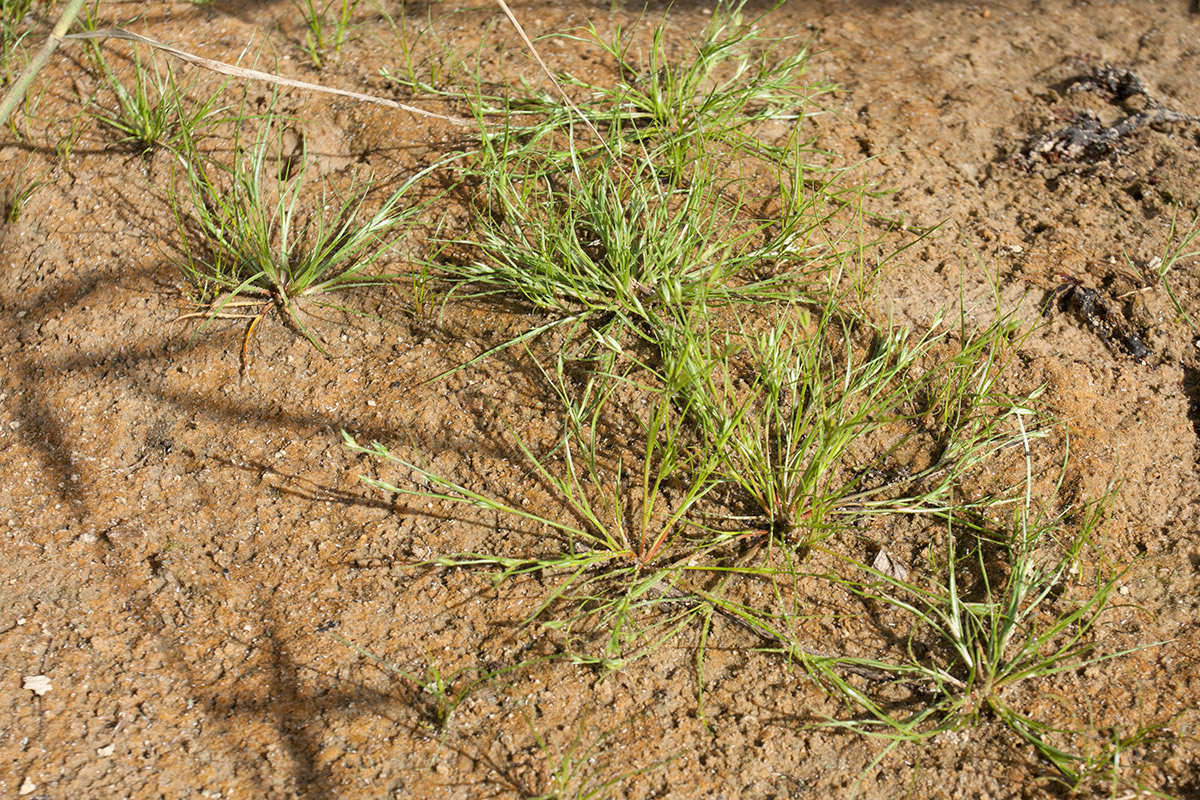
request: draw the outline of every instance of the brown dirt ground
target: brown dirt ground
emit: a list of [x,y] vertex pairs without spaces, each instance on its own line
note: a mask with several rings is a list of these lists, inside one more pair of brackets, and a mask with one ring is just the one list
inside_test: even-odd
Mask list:
[[[411,570],[404,563],[428,555],[503,546],[503,521],[448,506],[386,498],[357,482],[379,468],[343,448],[339,431],[421,450],[444,475],[514,494],[528,486],[493,408],[532,431],[553,421],[549,397],[521,365],[501,358],[432,385],[421,382],[522,328],[528,314],[458,303],[438,315],[406,315],[404,302],[378,296],[366,301],[390,322],[355,319],[322,324],[339,357],[330,360],[272,319],[258,332],[244,377],[239,378],[240,325],[179,323],[186,308],[171,257],[176,232],[161,189],[173,174],[169,154],[143,159],[112,148],[112,134],[87,118],[68,162],[54,150],[97,85],[69,45],[38,81],[36,112],[0,138],[0,170],[7,198],[34,175],[47,182],[0,232],[0,476],[4,557],[0,585],[0,795],[7,797],[527,797],[554,791],[553,770],[578,761],[569,791],[616,781],[599,795],[627,797],[1050,797],[1065,794],[1029,747],[993,721],[883,755],[884,743],[809,726],[841,708],[741,629],[716,624],[703,666],[705,720],[697,713],[696,632],[684,632],[653,656],[610,675],[559,660],[536,663],[474,687],[442,732],[429,727],[429,695],[329,635],[338,635],[410,672],[506,668],[555,651],[553,635],[519,625],[544,591],[535,577],[494,588],[488,575],[466,570]],[[1096,92],[1069,92],[1065,81],[1096,64],[1131,68],[1165,107],[1200,116],[1200,16],[1189,2],[832,2],[794,2],[766,17],[768,31],[816,36],[812,76],[842,84],[819,128],[822,145],[848,162],[870,155],[859,176],[890,190],[873,208],[941,229],[897,259],[878,291],[899,318],[928,323],[937,307],[985,297],[997,272],[1003,299],[1038,321],[1037,308],[1068,274],[1111,297],[1154,352],[1140,363],[1071,313],[1053,313],[1028,341],[1016,383],[1047,386],[1050,405],[1073,426],[1072,486],[1094,498],[1117,476],[1122,488],[1104,528],[1103,557],[1131,567],[1097,637],[1101,651],[1168,642],[1039,683],[1028,706],[1057,724],[1095,731],[1092,740],[1172,718],[1169,737],[1125,754],[1124,776],[1178,797],[1200,797],[1193,689],[1198,689],[1200,351],[1161,286],[1140,286],[1122,254],[1141,266],[1163,250],[1174,203],[1189,220],[1200,202],[1200,123],[1160,122],[1133,131],[1110,153],[1069,158],[1020,155],[1030,141],[1092,111],[1109,124],[1132,112]],[[134,29],[226,61],[268,42],[286,75],[387,94],[379,69],[397,59],[373,10],[338,68],[319,74],[304,64],[301,27],[289,2],[104,3],[106,21],[142,14]],[[289,91],[282,106],[301,115],[308,147],[333,175],[359,164],[382,176],[409,170],[450,146],[454,131],[443,124],[349,101]],[[491,31],[484,69],[536,74],[493,5],[406,4],[407,14],[465,52]],[[514,8],[531,33],[560,32],[592,20],[602,32],[640,17],[599,3],[521,2]],[[602,77],[606,65],[574,45],[544,46],[554,67]],[[1200,262],[1192,258],[1169,276],[1186,310],[1200,318]],[[677,1],[669,31],[683,43],[705,23],[708,4]],[[39,697],[22,682],[45,674],[54,688]],[[665,10],[652,4],[641,23],[648,28]]]

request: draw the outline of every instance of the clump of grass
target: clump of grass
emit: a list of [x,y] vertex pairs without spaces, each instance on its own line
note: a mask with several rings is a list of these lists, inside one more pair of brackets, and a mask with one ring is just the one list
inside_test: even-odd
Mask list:
[[463,171],[465,180],[479,186],[475,236],[450,243],[467,256],[433,265],[454,288],[449,295],[467,298],[506,296],[555,315],[558,319],[500,346],[506,347],[560,324],[583,324],[619,341],[628,334],[661,349],[677,309],[775,302],[819,295],[822,282],[850,253],[863,252],[869,245],[840,238],[843,193],[853,198],[853,190],[838,187],[838,175],[815,184],[808,180],[800,140],[772,176],[780,201],[772,213],[764,216],[754,199],[751,176],[725,162],[720,151],[701,152],[684,169],[660,169],[658,154],[648,142],[630,143],[617,134],[589,155],[574,146],[573,136],[560,143],[548,127],[530,139],[527,131],[487,134]]
[[[988,423],[981,422],[999,363],[984,358],[983,387],[964,381],[948,391],[921,362],[947,333],[940,330],[910,345],[908,332],[888,328],[857,356],[850,331],[863,327],[836,293],[841,277],[876,244],[862,237],[861,190],[840,188],[838,172],[815,181],[805,138],[796,132],[784,149],[742,148],[733,133],[781,111],[782,75],[794,77],[802,57],[776,71],[737,60],[730,76],[713,84],[730,55],[749,45],[754,31],[722,11],[690,65],[670,65],[677,78],[658,75],[657,106],[637,110],[614,95],[596,101],[586,131],[577,134],[561,111],[546,111],[538,124],[483,129],[479,150],[467,158],[463,178],[479,188],[475,236],[451,243],[469,254],[437,265],[458,298],[505,297],[551,313],[554,318],[479,356],[478,360],[558,326],[589,329],[580,349],[563,353],[545,375],[562,403],[565,433],[550,454],[516,441],[540,480],[554,489],[568,513],[562,517],[532,514],[391,454],[383,445],[350,446],[405,466],[438,490],[428,495],[513,515],[555,530],[561,549],[540,556],[459,554],[438,563],[497,567],[505,577],[533,570],[552,570],[567,577],[543,607],[574,608],[554,624],[570,633],[586,620],[592,630],[607,630],[601,652],[578,656],[614,666],[651,651],[689,619],[708,616],[714,608],[757,621],[760,632],[772,632],[771,611],[739,609],[720,592],[672,594],[688,572],[712,570],[728,576],[762,568],[737,553],[751,540],[785,538],[790,546],[828,535],[828,528],[869,512],[944,513],[949,491],[967,471],[1011,443],[1012,431],[1000,432],[1019,402]],[[933,413],[916,401],[945,392],[964,409],[939,429],[941,456],[890,494],[863,485],[873,461],[854,464],[848,453],[871,433]],[[766,338],[715,336],[718,315],[779,303],[814,305],[820,320],[815,337],[781,328]],[[600,429],[618,385],[629,385],[645,399],[636,473],[605,456]],[[716,523],[700,509],[716,490],[748,497],[763,513],[747,530],[745,518]],[[999,324],[964,345],[956,361],[935,367],[950,376],[986,350],[998,349],[1011,331]],[[593,362],[582,392],[570,387],[568,362],[582,357]],[[749,347],[755,363],[748,394],[735,387],[746,381],[735,356]],[[647,631],[636,621],[662,607],[667,596],[673,609]],[[767,215],[750,197],[766,184],[777,198]],[[427,489],[375,482],[384,491],[427,495]],[[666,52],[661,30],[654,35],[654,52]]]
[[[575,160],[566,171],[550,170],[545,163],[502,155],[477,171],[486,178],[486,206],[481,215],[480,259],[468,265],[447,267],[451,275],[485,291],[509,292],[544,310],[562,312],[582,309],[646,323],[654,318],[653,306],[662,304],[673,291],[691,296],[707,285],[715,292],[752,267],[787,253],[786,242],[757,243],[768,222],[751,222],[738,231],[738,217],[746,200],[735,195],[737,186],[702,168],[662,183],[644,160],[624,171],[612,162],[591,163]],[[767,279],[724,290],[745,298],[782,298],[784,281]]]
[[811,48],[793,38],[766,40],[758,26],[761,17],[745,18],[745,0],[717,4],[704,31],[685,46],[686,58],[671,58],[665,20],[654,28],[644,55],[633,54],[633,35],[625,35],[618,27],[610,39],[603,38],[592,25],[580,41],[593,44],[611,59],[617,72],[616,83],[600,86],[569,75],[566,82],[588,92],[580,106],[596,125],[612,124],[615,116],[627,131],[637,130],[640,137],[660,142],[687,140],[694,132],[754,152],[765,146],[753,137],[758,126],[767,121],[796,122],[814,113],[814,100],[836,88],[830,84],[805,81]]
[[143,63],[137,49],[133,50],[133,76],[128,83],[119,77],[109,65],[98,45],[89,50],[97,70],[101,72],[115,100],[115,107],[97,109],[89,113],[123,136],[116,143],[129,147],[141,155],[149,155],[158,147],[177,152],[188,143],[200,138],[203,131],[220,123],[225,109],[220,103],[225,83],[196,104],[189,100],[187,94],[195,85],[180,88],[171,69],[161,70],[155,62],[148,67]]
[[[842,276],[851,262],[868,262],[883,233],[868,237],[861,223],[865,189],[843,184],[844,172],[821,166],[802,127],[813,100],[828,88],[801,84],[807,50],[773,60],[753,23],[741,23],[741,3],[719,8],[693,51],[678,62],[668,62],[664,26],[653,31],[647,73],[639,77],[622,34],[601,49],[617,61],[621,87],[575,85],[589,91],[575,104],[549,94],[499,103],[481,87],[461,94],[480,122],[480,145],[461,162],[463,181],[478,188],[473,235],[448,243],[456,255],[429,266],[414,281],[422,291],[437,274],[453,287],[449,297],[504,296],[558,317],[480,356],[484,357],[560,325],[582,325],[614,340],[640,339],[662,352],[678,311],[757,303],[820,300],[830,275]],[[785,145],[768,147],[754,138],[755,127],[770,118],[794,124]],[[902,246],[865,269],[877,268]]]
[[[797,122],[818,112],[817,100],[835,86],[806,80],[810,47],[792,37],[767,40],[758,26],[761,17],[746,18],[742,1],[717,4],[703,30],[684,47],[682,57],[675,58],[669,43],[666,18],[656,25],[643,52],[635,52],[638,33],[617,28],[607,38],[590,25],[582,35],[562,35],[574,45],[594,49],[611,65],[614,81],[598,83],[569,73],[559,74],[556,80],[575,100],[572,109],[558,93],[535,88],[524,80],[518,85],[481,82],[455,90],[419,75],[414,68],[406,26],[393,24],[400,42],[402,63],[400,70],[383,69],[384,76],[413,90],[432,92],[468,105],[475,114],[490,122],[495,116],[519,129],[562,130],[579,125],[639,142],[654,142],[656,147],[683,148],[675,157],[684,163],[688,143],[720,141],[743,154],[770,153],[777,150],[755,138],[759,127],[766,121]],[[572,146],[586,151],[604,146],[601,142],[576,140]]]
[[[561,512],[534,511],[440,475],[377,444],[348,446],[405,469],[414,484],[367,480],[384,491],[476,506],[548,531],[529,552],[445,554],[435,564],[493,569],[500,580],[535,572],[552,578],[554,586],[530,618],[559,631],[572,658],[614,669],[650,654],[689,624],[701,627],[700,657],[716,614],[750,628],[870,717],[836,725],[905,742],[975,723],[985,709],[1033,744],[1068,777],[1078,776],[1078,758],[1053,742],[1054,731],[1009,701],[1009,688],[1096,660],[1085,641],[1115,584],[1110,578],[1073,607],[1060,605],[1070,576],[1102,514],[1097,504],[1080,509],[1073,529],[1054,499],[1033,503],[1032,444],[1050,429],[1034,392],[1008,393],[998,388],[1022,338],[1011,315],[969,332],[963,314],[956,333],[939,320],[924,334],[867,322],[840,285],[854,263],[870,262],[877,240],[863,239],[862,191],[840,189],[839,177],[809,163],[814,154],[797,131],[783,149],[758,143],[753,128],[769,118],[801,122],[814,94],[792,86],[807,54],[771,62],[734,6],[722,8],[687,62],[669,62],[662,27],[654,32],[647,62],[635,64],[622,37],[602,48],[619,64],[617,87],[601,88],[565,77],[582,95],[571,105],[535,91],[504,98],[479,89],[469,101],[481,124],[480,144],[463,175],[479,189],[476,235],[452,243],[468,256],[436,265],[453,287],[449,297],[505,296],[554,316],[480,358],[559,326],[588,327],[582,350],[562,350],[543,372],[562,405],[563,434],[548,451],[513,437],[538,483],[553,490]],[[913,628],[934,641],[896,663],[814,650],[800,637],[805,555],[832,536],[880,514],[919,515],[946,524],[946,550],[918,580],[848,560],[824,577],[913,619]],[[863,672],[932,687],[932,702],[903,717],[852,676]],[[635,456],[614,454],[605,443],[614,409],[618,386],[641,398]],[[764,332],[740,320],[777,302],[795,308]],[[999,476],[1020,452],[1028,459],[1023,491]],[[772,587],[766,604],[745,601],[746,578]],[[595,357],[580,384],[567,379],[569,361]],[[751,186],[779,199],[767,210],[748,199]],[[891,460],[916,449],[919,463],[909,470]],[[1006,508],[1014,509],[1009,529],[988,520]],[[485,124],[497,112],[504,120],[499,129]]]
[[847,680],[827,663],[811,662],[825,684],[865,713],[867,717],[828,724],[900,742],[920,741],[979,723],[985,714],[1007,726],[1029,742],[1075,787],[1092,773],[1088,758],[1054,741],[1068,733],[1023,711],[1015,687],[1123,655],[1119,653],[1095,655],[1089,636],[1123,573],[1097,578],[1096,588],[1079,596],[1070,586],[1091,538],[1104,517],[1105,502],[1061,507],[1057,500],[1062,477],[1047,496],[1034,500],[1035,477],[1028,452],[1024,491],[1007,524],[951,511],[940,547],[921,577],[909,580],[864,564],[854,564],[864,578],[835,578],[843,586],[901,615],[900,629],[909,628],[905,660],[837,659],[838,665],[854,664],[893,677],[895,686],[922,686],[926,700],[908,714],[881,699],[888,693],[886,682],[867,688]]
[[260,320],[273,311],[323,353],[327,351],[304,318],[301,310],[306,304],[345,309],[328,299],[334,293],[388,282],[390,278],[372,270],[400,232],[415,223],[423,205],[408,202],[410,192],[435,166],[424,169],[401,183],[373,213],[366,209],[375,184],[371,181],[340,193],[325,183],[315,188],[309,174],[311,163],[303,151],[295,159],[284,156],[276,118],[267,118],[252,146],[244,150],[235,147],[236,159],[230,164],[217,164],[202,157],[193,146],[189,147],[182,188],[171,195],[182,243],[181,267],[206,320],[231,317],[250,320],[245,339],[247,344]]
[[[666,355],[663,368],[619,353],[610,362],[624,371],[592,373],[582,389],[572,387],[564,353],[545,374],[563,409],[564,432],[555,446],[543,453],[514,437],[539,483],[552,488],[565,513],[559,516],[536,513],[435,473],[377,443],[366,447],[346,437],[351,448],[402,466],[419,480],[414,486],[367,480],[381,490],[467,504],[529,521],[556,533],[537,554],[460,553],[437,559],[437,564],[496,568],[502,579],[536,570],[565,576],[530,620],[543,613],[570,638],[578,628],[586,631],[576,658],[615,668],[653,651],[685,625],[719,613],[732,615],[774,641],[791,642],[787,612],[738,604],[734,584],[739,577],[795,581],[802,548],[875,513],[945,515],[1012,501],[1004,497],[955,498],[964,477],[982,464],[995,462],[1009,445],[1030,439],[1013,419],[1032,413],[1030,397],[1005,397],[993,390],[1004,362],[993,359],[978,382],[959,382],[951,399],[965,412],[948,429],[926,423],[937,436],[930,465],[886,486],[865,486],[865,476],[912,436],[911,424],[937,410],[918,403],[955,376],[956,365],[972,363],[986,347],[999,347],[1009,332],[1002,324],[962,344],[950,357],[917,362],[945,340],[945,329],[909,343],[907,333],[895,328],[878,335],[866,356],[816,343],[793,346],[808,348],[808,363],[785,343],[783,353],[768,347],[750,360],[761,370],[764,356],[778,355],[775,368],[737,398],[721,394],[740,370],[739,347],[726,342],[706,360]],[[633,386],[642,398],[635,468],[606,449],[614,394],[620,386]],[[755,556],[763,542],[775,542],[792,555],[773,567]],[[761,516],[732,514],[725,503],[742,506],[741,497],[760,507]],[[830,303],[815,327],[830,332],[838,313]],[[699,350],[704,333],[693,322],[689,341]],[[755,343],[761,347],[787,328],[782,324]],[[600,630],[600,652],[585,645]],[[718,582],[702,588],[704,574]],[[602,346],[618,347],[601,333]],[[696,374],[719,376],[703,382]]]
[[[1016,396],[996,391],[1016,322],[1004,317],[973,335],[964,330],[952,356],[939,360],[934,351],[951,346],[951,331],[939,317],[921,337],[891,325],[875,328],[839,315],[834,295],[816,317],[804,310],[784,315],[763,333],[740,332],[739,345],[749,352],[750,385],[722,359],[701,358],[692,366],[689,390],[702,410],[695,416],[707,440],[722,453],[721,477],[744,493],[763,514],[761,524],[775,535],[807,543],[829,536],[841,516],[861,517],[885,513],[927,514],[965,507],[966,499],[951,500],[951,492],[971,469],[1022,440],[1014,419],[1032,412],[1033,395]],[[919,438],[934,452],[927,465],[917,468],[890,463],[888,459]],[[871,440],[886,442],[870,462],[862,462],[862,443]],[[672,350],[696,352],[696,331],[683,327],[682,335],[691,341]]]
[[383,444],[361,445],[346,433],[346,443],[351,449],[403,467],[433,489],[363,479],[383,491],[467,504],[542,526],[549,533],[538,553],[503,555],[480,553],[449,554],[435,560],[440,565],[497,569],[499,581],[537,571],[563,578],[530,618],[532,622],[552,607],[562,606],[566,613],[550,622],[570,640],[578,628],[597,647],[570,648],[572,658],[614,669],[650,652],[673,631],[695,612],[688,608],[676,618],[644,628],[638,622],[647,605],[654,605],[682,574],[683,561],[726,544],[728,535],[695,526],[688,513],[716,486],[711,479],[717,458],[683,450],[677,415],[665,395],[653,401],[641,421],[644,435],[639,468],[631,471],[605,454],[604,413],[612,386],[594,378],[578,396],[570,387],[563,359],[545,376],[563,404],[564,428],[561,439],[550,453],[535,453],[529,444],[514,438],[537,478],[553,489],[564,508],[562,515],[543,515],[509,504],[497,497],[440,476],[417,463],[393,454]]

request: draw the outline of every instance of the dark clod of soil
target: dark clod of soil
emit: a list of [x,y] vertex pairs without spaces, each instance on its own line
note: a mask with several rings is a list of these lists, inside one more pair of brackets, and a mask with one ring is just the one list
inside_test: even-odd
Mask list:
[[1118,344],[1125,353],[1140,362],[1153,354],[1141,336],[1125,316],[1102,291],[1085,286],[1076,278],[1064,275],[1065,282],[1052,293],[1052,302],[1046,307],[1056,306],[1060,311],[1069,313],[1079,324],[1089,329],[1105,342]]
[[1021,150],[1018,160],[1028,169],[1039,159],[1049,163],[1077,163],[1094,164],[1113,154],[1124,139],[1145,126],[1160,123],[1197,123],[1200,118],[1170,109],[1150,95],[1143,80],[1129,69],[1105,65],[1092,68],[1086,72],[1069,78],[1065,83],[1066,93],[1071,94],[1083,92],[1099,94],[1112,106],[1124,105],[1133,98],[1143,98],[1145,108],[1131,111],[1122,120],[1106,125],[1095,112],[1090,110],[1066,110],[1066,120],[1069,124],[1056,130],[1033,137]]

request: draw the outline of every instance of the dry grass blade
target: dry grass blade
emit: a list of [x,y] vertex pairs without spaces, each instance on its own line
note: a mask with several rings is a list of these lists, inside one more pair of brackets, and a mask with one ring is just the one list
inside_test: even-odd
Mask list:
[[370,95],[287,78],[274,74],[242,67],[202,57],[149,38],[120,29],[112,28],[102,30],[81,32],[61,37],[65,39],[92,39],[115,38],[148,45],[176,58],[215,72],[235,77],[264,81],[279,85],[336,95],[398,109],[417,115],[438,119],[458,125],[476,126],[476,121],[437,113],[391,100]]
[[495,0],[498,4],[536,61],[570,109],[580,118],[602,144],[609,154],[615,156],[605,138],[600,133],[591,121],[573,101],[566,92],[544,61],[505,0]]

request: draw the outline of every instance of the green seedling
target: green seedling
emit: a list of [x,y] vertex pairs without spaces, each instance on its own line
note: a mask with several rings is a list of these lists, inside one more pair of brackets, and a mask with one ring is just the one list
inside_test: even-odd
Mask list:
[[549,774],[547,782],[551,791],[531,797],[530,800],[590,800],[622,796],[616,790],[632,778],[662,768],[679,756],[663,759],[650,765],[617,772],[613,765],[614,755],[605,749],[606,742],[631,723],[625,723],[599,733],[590,741],[585,741],[588,720],[586,715],[580,722],[571,741],[564,747],[556,746],[537,726],[534,719],[526,715],[526,722],[542,754]]
[[331,637],[341,644],[373,662],[418,690],[428,701],[427,720],[429,725],[437,731],[445,731],[457,709],[479,688],[504,676],[546,660],[542,658],[491,671],[476,667],[466,667],[446,673],[433,657],[426,653],[423,670],[419,673],[406,671],[336,633],[329,633]]
[[294,6],[304,22],[306,29],[304,48],[315,66],[320,69],[340,62],[343,48],[349,39],[352,18],[361,0],[328,0],[322,5],[320,0],[292,0]]
[[1175,800],[1175,796],[1149,788],[1138,775],[1153,764],[1139,763],[1138,754],[1156,745],[1171,743],[1180,739],[1170,728],[1179,715],[1170,718],[1151,723],[1140,724],[1130,732],[1124,732],[1117,726],[1086,732],[1098,734],[1099,742],[1091,751],[1080,755],[1078,765],[1074,767],[1069,780],[1061,781],[1074,791],[1094,787],[1107,788],[1109,798],[1142,796],[1155,797],[1164,800]]
[[85,110],[76,114],[72,117],[70,127],[66,134],[59,139],[55,146],[55,152],[64,171],[70,173],[72,161],[76,148],[87,128],[89,116],[86,110],[91,101],[87,101],[84,106]]
[[1126,251],[1122,251],[1130,268],[1142,278],[1142,282],[1148,287],[1160,282],[1167,292],[1178,318],[1190,327],[1195,327],[1194,321],[1184,308],[1171,283],[1168,279],[1168,273],[1180,262],[1200,255],[1200,249],[1188,250],[1200,237],[1200,211],[1196,214],[1186,229],[1179,231],[1179,218],[1180,208],[1176,208],[1172,215],[1162,255],[1154,257],[1146,266],[1144,271],[1139,269]]
[[458,75],[473,61],[477,61],[487,46],[489,31],[483,34],[479,45],[466,55],[459,54],[451,44],[440,38],[436,32],[437,23],[463,12],[453,10],[443,18],[435,20],[431,9],[425,22],[418,27],[407,13],[400,13],[393,17],[386,9],[379,7],[378,11],[389,27],[391,36],[381,43],[393,53],[399,64],[395,67],[385,66],[379,70],[383,77],[418,96],[435,97],[450,101],[461,101],[467,92],[455,87]]
[[26,177],[30,164],[26,162],[18,172],[14,185],[5,198],[5,218],[9,224],[17,222],[21,215],[27,202],[39,189],[52,183],[46,179],[47,175],[44,171],[31,178]]

